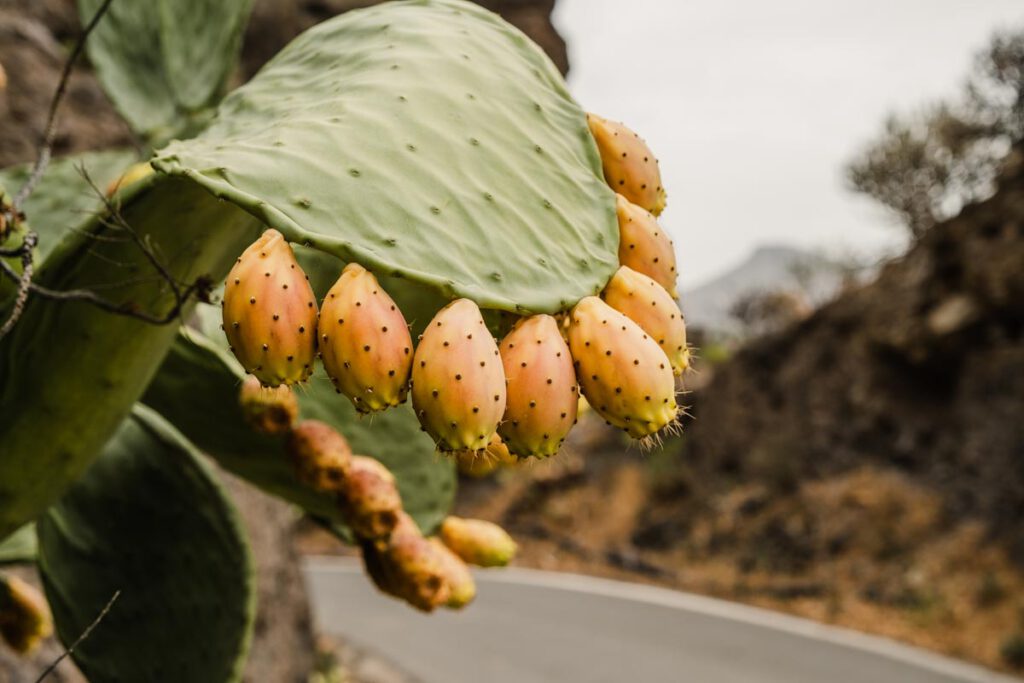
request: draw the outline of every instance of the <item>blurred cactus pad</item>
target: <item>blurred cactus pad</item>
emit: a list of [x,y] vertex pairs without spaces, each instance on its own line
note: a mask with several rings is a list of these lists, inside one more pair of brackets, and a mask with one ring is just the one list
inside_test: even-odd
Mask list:
[[[187,112],[188,124],[162,126],[184,131],[210,120],[194,138],[172,142],[152,156],[156,173],[118,191],[119,212],[143,241],[166,258],[169,275],[181,282],[222,279],[242,249],[266,227],[278,229],[290,241],[336,257],[339,272],[344,262],[358,262],[378,275],[416,328],[452,297],[467,297],[486,309],[516,312],[556,312],[601,289],[617,267],[618,233],[613,192],[604,183],[599,156],[582,109],[571,99],[556,68],[528,38],[492,13],[460,0],[413,0],[355,11],[317,26],[297,38],[247,84],[228,95],[207,118]],[[12,333],[0,342],[0,501],[0,538],[39,516],[83,473],[146,390],[176,338],[176,328],[109,314],[83,302],[54,303],[34,299]],[[110,299],[159,316],[174,309],[174,299],[159,279],[139,277],[151,264],[127,241],[97,239],[113,229],[101,210],[92,215],[40,210],[27,222],[44,235],[58,235],[37,271],[36,282],[59,289],[100,288]],[[159,35],[164,54],[189,33],[178,26]],[[146,32],[121,31],[121,41],[148,41]],[[411,443],[408,457],[429,458],[418,441]],[[122,48],[100,40],[89,52],[96,63],[98,50]],[[110,91],[124,82],[108,75],[104,81]],[[444,487],[438,507],[450,503],[450,489]],[[123,110],[133,104],[114,96]],[[210,69],[211,84],[223,72]],[[171,59],[166,68],[185,68]]]

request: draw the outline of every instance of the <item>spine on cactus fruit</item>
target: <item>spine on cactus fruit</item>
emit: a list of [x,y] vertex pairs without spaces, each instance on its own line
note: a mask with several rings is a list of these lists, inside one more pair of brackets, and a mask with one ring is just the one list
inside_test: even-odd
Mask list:
[[514,465],[518,463],[517,457],[511,454],[499,435],[494,434],[487,448],[483,452],[468,450],[455,452],[454,456],[459,474],[473,478],[483,478],[500,468]]
[[246,423],[257,432],[273,436],[286,434],[291,430],[298,416],[299,407],[297,399],[289,386],[263,387],[257,378],[250,375],[244,380],[239,393],[239,400]]
[[233,352],[246,371],[254,375],[267,387],[305,381],[312,373],[316,351],[317,309],[313,292],[307,277],[298,264],[290,246],[278,230],[269,229],[240,256],[227,278],[223,303],[223,327]]
[[316,420],[305,420],[298,424],[289,434],[286,444],[286,450],[292,461],[300,481],[317,491],[337,493],[342,492],[347,475],[354,461],[348,441],[331,426]]
[[353,457],[340,490],[339,504],[348,524],[357,536],[367,540],[386,538],[394,529],[402,512],[402,503],[393,474],[381,463],[373,458],[358,455]]
[[507,403],[503,420],[498,431],[511,453],[521,458],[532,456],[543,458],[556,454],[576,421],[578,396],[575,374],[569,349],[561,334],[556,319],[548,315],[535,315],[520,321],[502,341],[499,347],[507,385]]
[[412,373],[412,392],[413,406],[423,428],[436,442],[440,451],[449,453],[465,450],[482,451],[486,449],[503,415],[506,404],[506,389],[504,372],[496,343],[486,327],[478,306],[468,299],[459,299],[444,307],[427,326],[415,351]]
[[345,269],[324,300],[319,320],[320,354],[326,371],[338,391],[349,398],[359,412],[368,413],[399,405],[405,400],[412,363],[412,339],[404,316],[373,274],[357,264],[351,263]]
[[680,376],[689,366],[689,351],[687,345],[685,324],[682,312],[676,302],[662,286],[652,279],[623,265],[610,280],[602,295],[606,303],[635,322],[658,344],[669,359],[675,375]]
[[20,654],[28,653],[37,646],[39,642],[52,634],[52,623],[46,601],[38,590],[18,577],[5,575],[0,575],[0,634],[10,647]]
[[678,409],[675,399],[675,380],[670,361],[659,345],[633,321],[598,298],[591,296],[581,300],[572,310],[569,334],[569,344],[581,390],[591,407],[610,424],[625,431],[634,438],[641,439],[653,435],[674,422]]
[[440,537],[444,544],[465,562],[482,567],[506,566],[513,558],[517,549],[516,543],[506,531],[496,524],[482,520],[461,518],[454,516],[447,516],[440,527]]
[[638,135],[623,124],[607,120],[593,114],[587,114],[587,121],[601,157],[605,179],[611,188],[631,202],[658,216],[666,206],[666,194],[663,187],[657,159],[644,141]]

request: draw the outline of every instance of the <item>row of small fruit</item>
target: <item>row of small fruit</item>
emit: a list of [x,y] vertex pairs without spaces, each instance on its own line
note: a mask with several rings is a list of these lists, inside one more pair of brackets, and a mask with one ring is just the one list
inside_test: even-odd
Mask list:
[[434,316],[415,345],[404,315],[373,274],[356,263],[349,263],[320,306],[286,239],[276,230],[268,230],[238,258],[225,284],[222,324],[233,352],[246,370],[268,388],[308,380],[318,356],[338,391],[348,397],[362,414],[399,406],[411,392],[413,408],[422,426],[443,453],[485,452],[497,434],[516,458],[547,457],[556,454],[576,421],[579,393],[609,423],[642,440],[673,424],[677,414],[675,379],[689,363],[684,319],[674,298],[676,271],[673,246],[653,215],[665,206],[657,162],[642,139],[621,125],[591,115],[587,119],[601,155],[606,180],[617,193],[617,213],[620,231],[619,268],[599,297],[586,297],[560,316],[534,315],[519,320],[500,344],[490,335],[477,304],[466,298],[453,301]]

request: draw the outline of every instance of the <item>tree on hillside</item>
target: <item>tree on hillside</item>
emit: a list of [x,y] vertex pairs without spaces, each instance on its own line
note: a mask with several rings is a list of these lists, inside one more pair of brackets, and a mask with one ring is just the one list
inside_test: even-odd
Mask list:
[[1023,28],[997,33],[984,51],[978,55],[961,97],[956,102],[940,102],[912,115],[890,115],[881,134],[846,166],[846,176],[852,188],[869,196],[889,208],[916,239],[936,223],[957,213],[966,204],[991,195],[1000,164],[1012,145],[1024,139],[1024,32]]

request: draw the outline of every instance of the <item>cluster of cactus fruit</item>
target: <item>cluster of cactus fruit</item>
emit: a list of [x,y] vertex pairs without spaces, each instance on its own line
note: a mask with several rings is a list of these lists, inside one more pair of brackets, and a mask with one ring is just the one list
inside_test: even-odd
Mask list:
[[328,425],[311,419],[297,423],[298,404],[288,386],[308,380],[318,357],[339,394],[344,395],[365,415],[397,406],[411,394],[414,413],[441,452],[456,457],[464,469],[485,471],[497,463],[555,456],[576,422],[581,395],[606,422],[641,440],[673,425],[677,416],[676,379],[689,365],[684,318],[674,298],[676,273],[673,245],[655,219],[666,203],[657,163],[646,144],[626,127],[591,115],[587,120],[600,152],[606,181],[617,191],[620,267],[599,296],[587,296],[559,316],[540,314],[521,317],[499,343],[492,336],[476,303],[462,297],[438,311],[415,343],[402,312],[371,271],[350,262],[318,306],[312,286],[282,234],[270,228],[238,258],[225,283],[222,326],[234,354],[251,376],[242,387],[241,400],[251,426],[266,433],[288,433],[287,448],[301,483],[333,496],[363,552],[367,572],[379,589],[427,612],[439,606],[462,607],[476,592],[466,562],[488,567],[509,562],[516,546],[504,531],[491,523],[450,517],[442,524],[440,538],[426,538],[404,509],[393,475],[379,461],[352,453],[344,437]]
[[556,316],[541,314],[521,318],[499,344],[492,336],[476,303],[462,297],[437,312],[415,344],[403,313],[371,272],[350,262],[318,308],[315,294],[284,236],[270,228],[239,257],[226,282],[223,301],[223,326],[232,350],[245,369],[269,388],[308,380],[318,356],[338,392],[348,397],[360,413],[371,413],[399,405],[411,394],[414,412],[441,452],[462,457],[503,457],[503,449],[515,459],[555,456],[576,421],[580,394],[610,424],[641,440],[673,425],[678,411],[675,380],[689,365],[684,318],[674,298],[676,273],[673,245],[654,217],[666,205],[657,162],[644,141],[623,125],[590,115],[587,121],[600,152],[605,179],[617,193],[620,267],[600,295],[583,298],[570,310]]
[[316,491],[333,496],[340,512],[361,549],[367,573],[381,591],[398,598],[423,611],[431,611],[437,607],[460,608],[472,601],[476,594],[475,583],[466,563],[487,567],[506,565],[515,553],[516,544],[503,529],[493,523],[449,516],[442,524],[439,537],[426,538],[415,522],[404,510],[395,477],[382,463],[371,457],[353,454],[348,442],[335,428],[316,420],[298,420],[298,402],[288,386],[263,387],[255,377],[250,377],[241,385],[240,398],[244,416],[252,428],[267,435],[286,435],[286,450],[300,482]]

